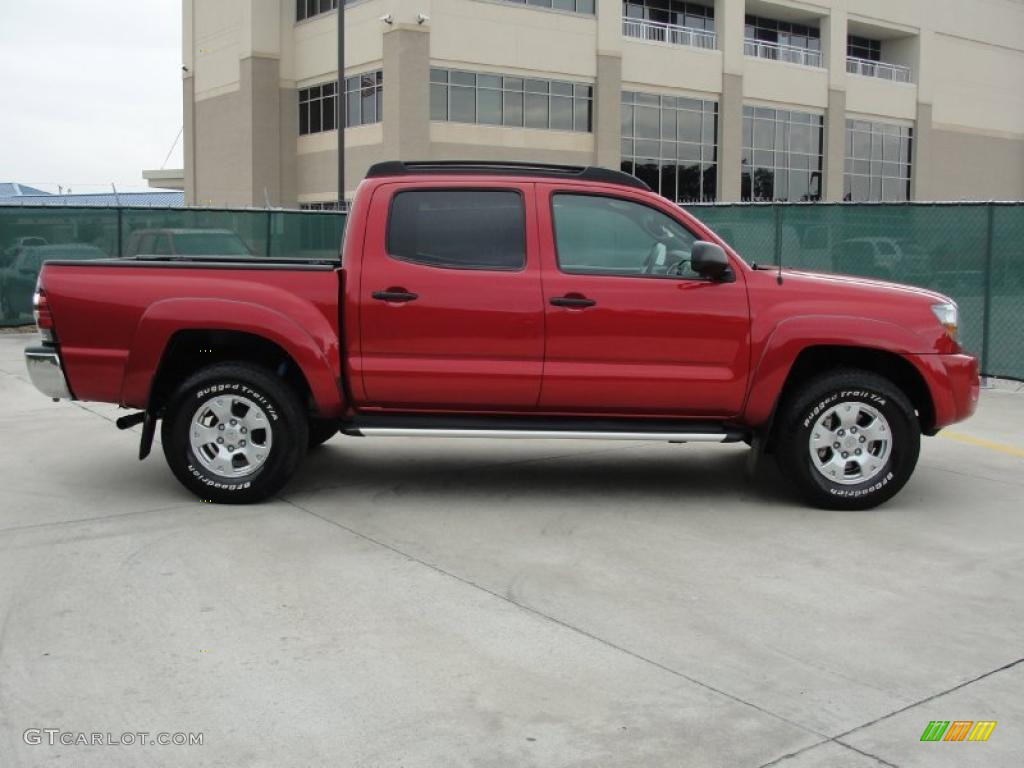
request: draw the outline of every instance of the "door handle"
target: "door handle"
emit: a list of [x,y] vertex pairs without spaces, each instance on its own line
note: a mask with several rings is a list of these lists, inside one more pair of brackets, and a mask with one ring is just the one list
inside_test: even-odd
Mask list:
[[376,300],[391,302],[403,303],[412,301],[418,299],[418,294],[410,292],[397,288],[389,288],[391,289],[380,291],[376,291],[372,293],[372,298]]
[[575,295],[569,295],[561,297],[555,297],[550,299],[550,304],[556,306],[575,308],[580,309],[596,305],[596,301],[577,294]]

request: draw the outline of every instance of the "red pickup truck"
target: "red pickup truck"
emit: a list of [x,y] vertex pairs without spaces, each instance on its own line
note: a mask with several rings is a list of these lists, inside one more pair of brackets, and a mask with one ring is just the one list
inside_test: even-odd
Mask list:
[[921,437],[972,414],[979,392],[978,365],[957,343],[958,308],[949,297],[881,282],[749,265],[701,223],[627,174],[596,168],[509,164],[388,162],[373,167],[357,191],[338,262],[141,255],[131,259],[47,262],[41,273],[33,306],[44,343],[25,352],[35,386],[53,398],[105,401],[141,411],[118,420],[121,428],[143,424],[140,457],[148,455],[158,420],[166,459],[180,482],[203,498],[218,502],[253,502],[275,494],[287,482],[308,449],[335,435],[656,440],[676,443],[747,441],[757,453],[772,452],[794,487],[810,502],[827,508],[858,509],[878,505],[903,487],[916,465]]

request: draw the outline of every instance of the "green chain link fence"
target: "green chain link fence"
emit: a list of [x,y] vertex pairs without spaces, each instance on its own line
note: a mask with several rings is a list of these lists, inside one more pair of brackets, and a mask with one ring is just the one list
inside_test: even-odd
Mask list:
[[1024,379],[1024,254],[1024,203],[848,204],[811,203],[687,206],[689,210],[728,242],[749,262],[776,265],[781,255],[784,266],[884,279],[935,290],[956,299],[961,311],[961,342],[966,349],[980,358],[986,375]]
[[308,259],[312,258],[337,259],[345,219],[344,214],[317,211],[229,210],[194,208],[158,208],[34,206],[0,206],[0,325],[16,325],[31,322],[31,297],[41,264],[46,260],[124,257],[139,254],[183,255],[226,254],[260,257]]
[[[880,278],[937,290],[954,298],[961,308],[961,339],[966,349],[980,357],[986,375],[1024,378],[1024,204],[976,203],[948,204],[733,204],[688,206],[688,210],[712,228],[750,262],[800,268]],[[258,257],[335,259],[345,221],[344,213],[304,211],[0,206],[0,325],[31,323],[30,298],[41,263],[47,259],[117,257],[144,253],[223,253],[226,248]]]

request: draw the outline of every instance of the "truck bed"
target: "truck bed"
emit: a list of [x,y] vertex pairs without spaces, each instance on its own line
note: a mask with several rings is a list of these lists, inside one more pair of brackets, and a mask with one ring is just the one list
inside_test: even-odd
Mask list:
[[[256,329],[296,357],[312,360],[330,374],[308,383],[316,400],[341,408],[337,383],[341,373],[339,346],[339,267],[338,263],[253,259],[187,258],[141,258],[48,262],[42,270],[42,281],[58,333],[62,361],[72,393],[78,399],[119,403],[125,407],[146,408],[153,374],[173,335],[192,329],[217,328],[244,334]],[[192,352],[214,358],[218,351],[204,348]]]

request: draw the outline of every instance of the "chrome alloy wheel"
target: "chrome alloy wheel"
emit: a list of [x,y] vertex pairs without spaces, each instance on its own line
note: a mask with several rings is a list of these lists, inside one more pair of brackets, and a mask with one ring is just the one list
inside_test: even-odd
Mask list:
[[272,445],[272,431],[267,417],[262,408],[248,398],[236,395],[220,395],[209,399],[199,406],[191,420],[189,436],[192,452],[203,467],[215,475],[225,478],[237,478],[252,474],[264,464],[269,455]]
[[882,471],[891,453],[893,437],[889,423],[876,408],[861,402],[850,401],[839,403],[826,410],[815,422],[809,437],[809,450],[813,466],[823,477],[832,482],[844,485],[853,485],[871,480]]

